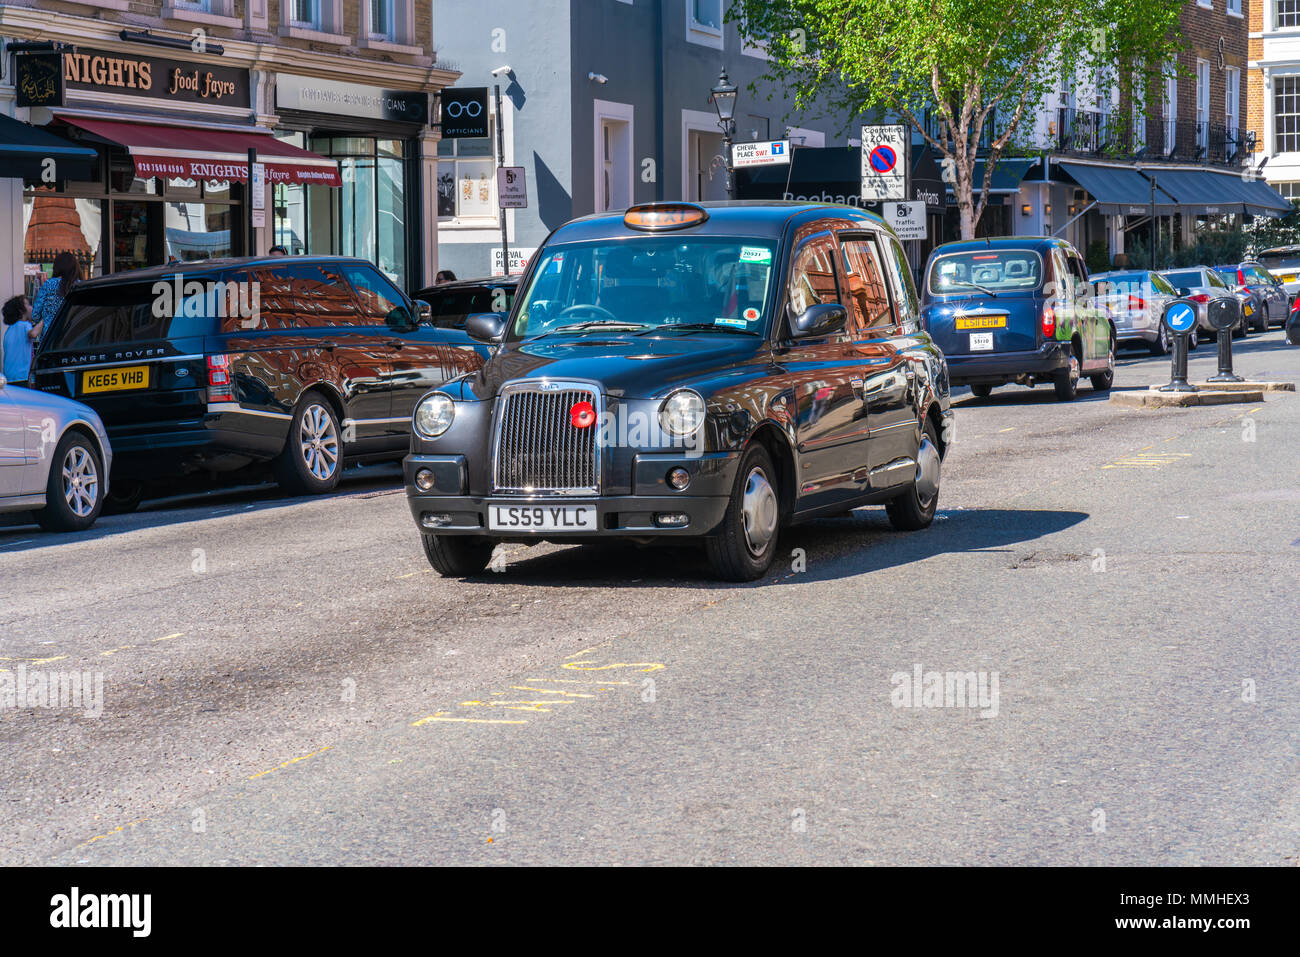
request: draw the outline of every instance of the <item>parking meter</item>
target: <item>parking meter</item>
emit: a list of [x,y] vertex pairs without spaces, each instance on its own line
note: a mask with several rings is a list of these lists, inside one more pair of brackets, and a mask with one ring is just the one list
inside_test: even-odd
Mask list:
[[1158,389],[1162,392],[1194,392],[1199,391],[1187,382],[1188,336],[1197,323],[1197,315],[1195,303],[1182,298],[1169,301],[1164,308],[1162,320],[1174,337],[1174,346],[1171,367],[1171,381]]
[[1217,330],[1218,348],[1218,373],[1206,381],[1213,382],[1242,382],[1243,378],[1233,374],[1231,337],[1233,329],[1241,322],[1241,302],[1236,297],[1211,299],[1207,305],[1207,314],[1210,324]]

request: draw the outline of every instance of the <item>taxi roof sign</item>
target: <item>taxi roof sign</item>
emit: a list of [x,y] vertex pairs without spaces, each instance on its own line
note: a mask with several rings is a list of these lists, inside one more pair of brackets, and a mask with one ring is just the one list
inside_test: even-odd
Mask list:
[[633,206],[627,210],[624,217],[624,224],[630,228],[649,231],[660,231],[680,229],[701,224],[708,219],[708,212],[698,205],[686,203],[655,203]]

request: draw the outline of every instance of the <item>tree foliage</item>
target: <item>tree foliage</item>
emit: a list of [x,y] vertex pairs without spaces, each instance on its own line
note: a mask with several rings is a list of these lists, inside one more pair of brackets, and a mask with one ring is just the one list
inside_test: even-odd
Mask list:
[[[959,208],[963,237],[971,237],[985,206],[996,161],[1007,153],[1019,131],[1066,75],[1091,77],[1109,100],[1112,86],[1151,90],[1164,64],[1183,44],[1176,27],[1183,0],[735,0],[730,15],[747,41],[766,45],[770,58],[766,79],[784,88],[797,109],[858,117],[882,114],[899,118],[918,130],[941,157]],[[982,183],[974,183],[976,156],[987,156]]]

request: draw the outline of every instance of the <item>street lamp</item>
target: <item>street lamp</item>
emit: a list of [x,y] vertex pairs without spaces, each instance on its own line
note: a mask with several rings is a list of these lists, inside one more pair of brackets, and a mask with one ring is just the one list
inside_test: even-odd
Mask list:
[[721,71],[718,82],[711,90],[711,99],[719,118],[718,124],[723,134],[723,144],[724,164],[726,171],[726,192],[729,200],[736,198],[732,162],[732,139],[735,129],[735,121],[734,117],[738,90],[736,86],[731,83],[724,66]]
[[1156,216],[1156,193],[1157,185],[1154,169],[1149,173],[1144,169],[1142,163],[1137,163],[1134,168],[1138,173],[1148,179],[1150,187],[1150,268],[1152,272],[1157,271],[1158,222]]

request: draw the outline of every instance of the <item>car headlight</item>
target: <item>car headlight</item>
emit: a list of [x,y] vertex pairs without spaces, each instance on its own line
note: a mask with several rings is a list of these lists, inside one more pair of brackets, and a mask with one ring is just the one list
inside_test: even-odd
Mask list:
[[444,393],[432,393],[421,400],[415,410],[413,419],[415,428],[420,434],[430,438],[435,438],[446,432],[453,422],[455,413],[455,402]]
[[662,403],[659,414],[660,425],[671,435],[682,436],[693,434],[702,424],[705,418],[705,403],[700,395],[690,390],[679,390],[669,395]]

